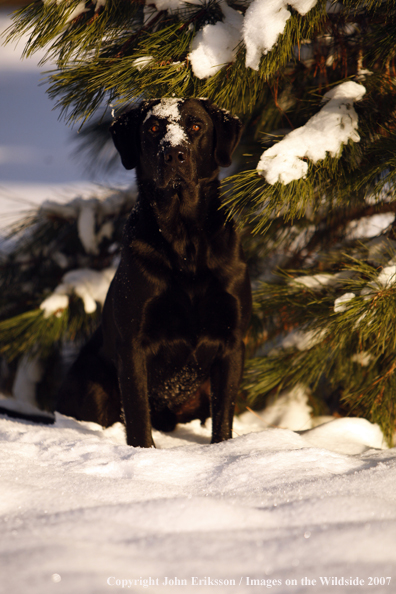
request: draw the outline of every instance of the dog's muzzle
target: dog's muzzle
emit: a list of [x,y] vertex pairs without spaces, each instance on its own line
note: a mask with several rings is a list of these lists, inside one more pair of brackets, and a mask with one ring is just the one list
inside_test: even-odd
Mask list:
[[169,145],[164,147],[160,160],[158,171],[158,186],[164,188],[171,184],[183,182],[192,182],[192,171],[190,154],[190,150],[188,146],[183,145],[173,146]]

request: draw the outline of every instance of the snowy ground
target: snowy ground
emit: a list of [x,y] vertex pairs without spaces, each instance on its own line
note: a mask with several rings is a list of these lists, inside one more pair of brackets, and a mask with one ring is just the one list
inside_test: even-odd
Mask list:
[[[339,419],[314,428],[305,400],[297,395],[292,401],[282,400],[258,418],[249,413],[235,421],[235,439],[218,445],[209,445],[210,427],[201,428],[198,422],[183,426],[171,435],[154,433],[157,449],[144,450],[127,447],[121,425],[104,430],[93,424],[81,423],[59,416],[54,426],[44,426],[0,417],[0,590],[10,594],[98,594],[121,590],[137,592],[257,592],[272,587],[277,592],[396,592],[396,449],[386,449],[379,429],[363,420]],[[41,77],[33,61],[20,63],[13,52],[0,47],[0,225],[6,225],[21,209],[48,198],[66,200],[71,194],[63,187],[72,183],[87,186],[89,178],[70,157],[69,130],[59,121],[42,87],[36,87]],[[6,26],[5,13],[0,13],[0,30]]]
[[[278,592],[395,592],[396,579],[395,563],[396,505],[396,449],[370,449],[372,440],[378,448],[378,433],[364,420],[339,419],[300,435],[287,429],[264,429],[259,420],[237,420],[235,428],[239,436],[222,444],[208,445],[210,428],[200,428],[198,421],[183,427],[171,436],[155,434],[157,449],[145,450],[126,446],[121,425],[104,430],[93,424],[78,422],[59,416],[55,426],[39,426],[10,420],[0,419],[1,459],[1,501],[0,505],[2,584],[6,593],[102,593],[115,591],[250,592],[272,587]],[[359,586],[344,586],[341,579],[358,579]],[[363,451],[355,456],[335,452],[330,449]],[[216,585],[215,580],[228,580],[228,585]],[[252,580],[259,580],[260,586],[252,586]],[[170,585],[177,578],[181,585]],[[321,584],[328,578],[330,586]],[[336,577],[338,585],[330,585]]]

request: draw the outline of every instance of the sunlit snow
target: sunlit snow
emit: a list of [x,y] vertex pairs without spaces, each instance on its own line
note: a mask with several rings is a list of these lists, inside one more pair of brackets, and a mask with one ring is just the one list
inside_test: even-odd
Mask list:
[[189,55],[189,59],[194,73],[198,78],[203,79],[214,75],[227,63],[235,61],[237,47],[242,38],[241,28],[242,30],[243,16],[239,12],[229,7],[227,3],[223,1],[220,4],[224,17],[223,21],[219,21],[215,24],[207,24],[199,31],[194,38],[192,45],[192,50]]
[[287,22],[291,15],[286,6],[292,6],[299,14],[304,15],[315,6],[317,0],[253,0],[250,4],[246,12],[243,24],[243,38],[246,48],[246,66],[258,71],[261,56],[271,50],[277,42],[279,35],[283,33]]
[[270,185],[279,182],[284,184],[305,177],[308,171],[308,163],[304,159],[308,158],[314,163],[324,159],[328,154],[333,157],[337,157],[342,147],[350,141],[359,142],[360,137],[357,131],[358,125],[358,117],[353,105],[354,101],[359,101],[366,92],[365,86],[351,81],[340,84],[325,94],[323,98],[325,104],[318,113],[311,117],[305,125],[290,132],[285,138],[268,149],[263,153],[257,166],[259,172]]
[[[304,579],[315,580],[314,592],[329,592],[328,586],[321,585],[321,577],[331,576],[360,578],[359,592],[391,592],[395,577],[396,482],[396,450],[384,450],[380,430],[363,419],[339,419],[300,434],[286,429],[265,428],[258,418],[254,426],[243,418],[235,422],[235,439],[209,446],[210,426],[201,428],[198,421],[182,426],[170,435],[154,433],[157,449],[128,448],[120,423],[106,430],[92,423],[81,423],[58,415],[55,426],[43,426],[0,418],[1,461],[1,498],[0,502],[2,582],[5,592],[28,592],[34,594],[82,592],[94,594],[118,591],[123,579],[131,592],[143,591],[143,580],[152,580],[150,591],[175,591],[162,583],[178,578],[180,592],[252,592],[249,580],[261,580],[280,593],[308,591],[302,585]],[[375,588],[369,585],[372,577],[391,577],[391,587]],[[206,587],[204,580],[228,580],[228,585]],[[194,584],[194,579],[201,580],[201,588]]]
[[103,305],[111,282],[116,271],[116,267],[111,267],[98,271],[85,268],[81,268],[70,271],[63,276],[61,284],[57,286],[53,293],[46,298],[40,305],[40,309],[44,310],[44,317],[47,318],[54,314],[60,314],[69,304],[69,296],[73,293],[82,299],[86,313],[93,313],[97,308],[97,303]]

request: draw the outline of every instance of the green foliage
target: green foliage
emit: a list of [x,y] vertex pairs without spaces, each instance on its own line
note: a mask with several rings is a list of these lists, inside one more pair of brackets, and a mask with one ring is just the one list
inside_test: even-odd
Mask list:
[[223,182],[224,194],[224,206],[228,211],[230,216],[242,219],[245,224],[253,225],[253,233],[263,233],[275,218],[282,217],[283,221],[291,221],[304,215],[308,207],[315,209],[320,206],[322,196],[326,194],[329,201],[339,182],[338,160],[328,158],[315,167],[311,165],[307,179],[296,180],[286,185],[279,182],[273,185],[268,184],[255,170],[249,170],[229,177]]
[[39,348],[38,354],[44,357],[48,355],[52,348],[53,344],[59,342],[65,335],[68,324],[68,310],[65,310],[59,317],[53,316],[48,320],[44,320],[43,313],[40,309],[32,310],[11,318],[8,318],[0,322],[0,354],[10,361],[25,352],[34,352],[38,344]]
[[[226,64],[219,73],[205,80],[200,80],[194,77],[188,57],[192,40],[196,33],[204,24],[218,22],[222,14],[215,0],[196,5],[188,5],[180,11],[157,11],[145,21],[142,5],[137,2],[108,0],[103,10],[95,11],[92,3],[87,3],[88,10],[69,22],[66,21],[80,1],[69,2],[36,2],[19,11],[16,15],[14,24],[7,36],[8,42],[19,38],[22,33],[31,32],[29,41],[23,53],[27,56],[44,47],[48,48],[45,60],[56,60],[57,70],[49,76],[49,95],[58,100],[62,115],[69,117],[71,121],[88,118],[104,103],[125,103],[143,95],[148,98],[167,96],[187,97],[206,96],[220,106],[241,114],[251,112],[260,100],[263,87],[270,78],[286,65],[294,53],[295,46],[318,30],[326,17],[324,0],[319,0],[317,6],[311,10],[309,20],[294,11],[275,49],[263,57],[258,72],[245,68],[245,48],[240,43],[235,64]],[[247,2],[229,2],[233,8],[246,12]],[[148,56],[153,60],[143,69],[135,61]]]
[[[309,385],[315,397],[323,401],[323,379],[326,379],[327,395],[337,393],[344,413],[364,416],[381,425],[387,439],[391,442],[396,418],[396,403],[394,398],[396,358],[396,327],[394,321],[394,313],[396,306],[396,267],[393,263],[396,255],[396,244],[384,236],[380,241],[370,240],[366,245],[354,242],[348,247],[354,258],[338,250],[318,257],[314,266],[306,268],[303,275],[296,272],[283,273],[269,282],[261,282],[255,293],[254,311],[255,331],[252,341],[262,340],[257,355],[248,362],[245,378],[245,387],[252,403],[259,407],[263,406],[266,394],[300,384]],[[343,296],[347,299],[343,303],[335,301]]]
[[[82,268],[100,272],[114,264],[120,244],[123,226],[134,202],[136,192],[132,190],[127,192],[110,192],[100,199],[92,198],[88,201],[78,198],[65,205],[48,202],[25,218],[11,230],[8,238],[9,246],[6,252],[1,255],[0,300],[0,355],[10,361],[25,353],[47,357],[54,346],[69,340],[84,340],[92,333],[100,317],[100,303],[95,313],[86,314],[81,298],[70,289],[69,306],[46,317],[39,305],[54,292],[68,272]],[[89,251],[82,241],[82,234],[79,225],[84,208],[91,208],[95,218],[93,232],[100,236],[100,230],[111,221],[109,231],[100,242],[97,250]]]

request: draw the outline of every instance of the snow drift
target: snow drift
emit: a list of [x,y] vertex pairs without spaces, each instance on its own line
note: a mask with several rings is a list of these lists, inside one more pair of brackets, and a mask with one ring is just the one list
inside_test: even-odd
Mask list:
[[[284,429],[266,429],[252,414],[235,421],[236,439],[209,446],[210,427],[201,428],[198,421],[179,427],[173,435],[154,433],[157,450],[126,447],[123,429],[119,424],[105,430],[94,424],[78,422],[58,415],[56,424],[50,427],[0,418],[1,462],[1,498],[0,502],[2,583],[5,592],[97,594],[125,589],[132,591],[158,591],[205,592],[252,592],[252,583],[275,589],[279,593],[308,591],[303,579],[316,580],[313,592],[330,591],[319,580],[324,577],[360,578],[359,592],[391,592],[394,579],[396,510],[394,486],[396,478],[396,449],[382,450],[375,427],[361,419],[341,419],[300,434]],[[374,578],[391,579],[391,585],[374,582]],[[361,454],[348,456],[352,444]]]

